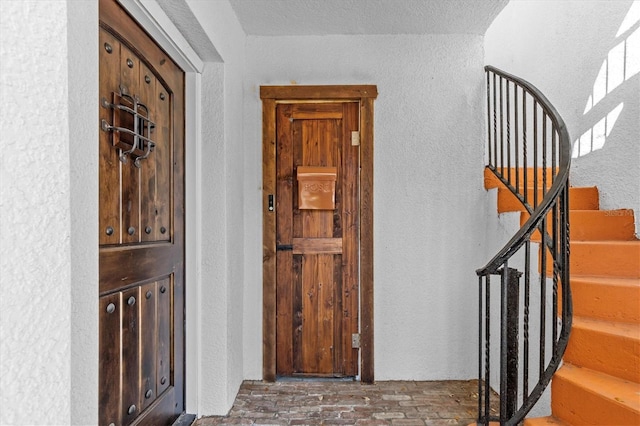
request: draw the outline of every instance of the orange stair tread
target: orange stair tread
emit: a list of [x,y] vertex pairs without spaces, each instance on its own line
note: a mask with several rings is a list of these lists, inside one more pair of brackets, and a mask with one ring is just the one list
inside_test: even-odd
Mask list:
[[616,287],[621,286],[633,288],[640,287],[640,278],[617,277],[613,276],[611,277],[593,276],[587,275],[571,274],[571,282],[578,282],[591,283],[604,286],[609,286]]
[[617,219],[626,221],[628,220],[632,222],[634,217],[634,211],[631,209],[600,209],[596,210],[588,209],[576,209],[570,208],[570,214],[574,216],[583,216],[599,218],[600,217],[609,218],[613,220]]
[[[634,209],[628,209],[624,208],[618,209],[604,209],[596,210],[574,209],[569,210],[573,213],[581,214],[594,215],[602,215],[614,217],[624,217],[628,216],[631,217]],[[594,188],[592,187],[586,187],[589,188]],[[571,188],[576,188],[575,186]]]
[[597,394],[609,400],[614,401],[618,404],[623,405],[640,414],[640,383],[633,382],[588,369],[579,367],[566,363],[555,373],[557,377],[576,384],[594,394]]
[[632,247],[636,246],[640,247],[640,240],[633,240],[629,241],[625,240],[596,240],[594,241],[572,241],[571,244],[586,245],[601,245],[605,244],[617,246],[621,246]]

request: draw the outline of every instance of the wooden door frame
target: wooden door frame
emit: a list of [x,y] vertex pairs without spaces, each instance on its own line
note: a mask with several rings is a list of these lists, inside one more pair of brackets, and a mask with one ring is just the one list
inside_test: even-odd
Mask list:
[[374,101],[377,96],[377,85],[314,86],[260,86],[263,111],[262,126],[263,186],[263,380],[268,381],[275,381],[276,377],[276,216],[274,211],[269,211],[269,194],[276,195],[276,104],[285,101],[353,101],[359,103],[360,111],[360,261],[360,314],[361,354],[360,376],[362,382],[370,383],[374,382],[374,341],[373,324],[374,320],[373,303],[373,174],[374,159],[373,154]]

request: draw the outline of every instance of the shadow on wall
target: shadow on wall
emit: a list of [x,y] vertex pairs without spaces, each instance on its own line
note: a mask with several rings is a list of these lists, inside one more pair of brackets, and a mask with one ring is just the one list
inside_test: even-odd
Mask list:
[[616,90],[629,83],[630,79],[640,73],[640,1],[634,1],[629,9],[616,34],[613,45],[604,59],[599,72],[594,82],[592,92],[589,96],[583,113],[584,121],[589,126],[575,142],[573,148],[573,158],[582,157],[603,148],[614,127],[617,120],[624,108],[624,102],[617,102],[619,97],[615,96]]

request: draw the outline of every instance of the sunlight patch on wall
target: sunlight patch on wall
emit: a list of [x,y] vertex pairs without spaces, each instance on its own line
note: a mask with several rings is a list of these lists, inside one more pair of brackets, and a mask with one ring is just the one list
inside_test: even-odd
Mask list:
[[636,0],[632,4],[630,8],[622,22],[620,28],[616,34],[616,38],[620,36],[632,27],[640,20],[640,1]]
[[611,111],[591,128],[586,131],[574,144],[572,157],[577,158],[592,152],[603,148],[607,138],[610,134],[618,118],[624,107],[624,103],[620,103]]
[[[594,82],[593,89],[586,103],[583,115],[587,115],[594,107],[608,95],[625,82],[640,72],[640,25],[635,30],[610,50],[605,58]],[[603,148],[610,133],[625,104],[620,103],[604,117],[577,139],[574,144],[572,157],[577,158]],[[640,22],[640,0],[635,0],[629,10],[616,34],[616,39],[626,33]]]

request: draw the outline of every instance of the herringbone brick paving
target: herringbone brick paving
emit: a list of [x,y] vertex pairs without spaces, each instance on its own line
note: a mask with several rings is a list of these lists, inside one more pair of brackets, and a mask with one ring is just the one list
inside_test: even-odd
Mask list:
[[378,382],[373,385],[350,381],[280,381],[272,384],[259,381],[246,381],[242,385],[228,416],[202,418],[196,421],[195,426],[234,425],[434,425],[467,425],[475,421],[478,401],[477,381],[435,381],[425,382],[403,381]]

